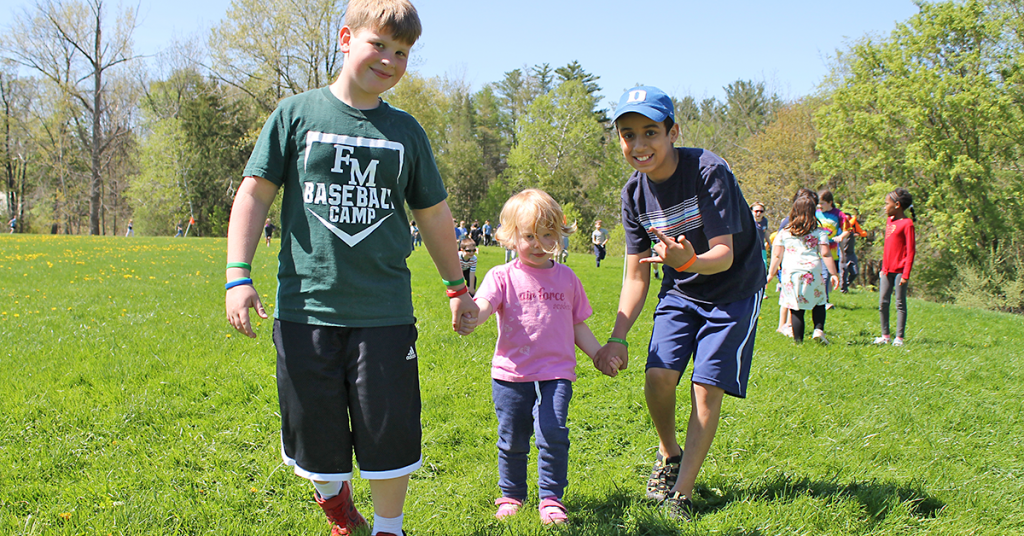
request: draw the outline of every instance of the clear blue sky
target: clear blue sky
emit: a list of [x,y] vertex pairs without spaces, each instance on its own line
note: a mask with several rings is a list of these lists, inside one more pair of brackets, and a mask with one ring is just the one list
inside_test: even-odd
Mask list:
[[[414,68],[425,76],[454,75],[465,79],[475,88],[501,79],[505,71],[544,62],[558,68],[576,59],[589,72],[598,75],[605,101],[617,100],[621,92],[639,82],[658,86],[675,96],[723,97],[722,87],[738,79],[764,81],[786,99],[810,94],[828,71],[828,58],[851,41],[867,34],[888,35],[898,22],[904,21],[918,11],[912,0],[786,0],[775,2],[744,0],[638,0],[631,2],[604,0],[573,1],[565,0],[413,0],[423,20],[424,33],[414,52]],[[136,52],[151,54],[168,45],[172,39],[211,27],[224,17],[231,0],[140,0],[142,24],[136,35]],[[31,0],[0,0],[0,26],[7,27],[13,10],[32,5]]]

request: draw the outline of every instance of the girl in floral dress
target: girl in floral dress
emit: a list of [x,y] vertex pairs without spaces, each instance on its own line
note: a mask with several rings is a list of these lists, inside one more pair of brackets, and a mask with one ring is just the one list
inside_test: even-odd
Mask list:
[[[780,306],[791,310],[791,321],[794,341],[802,343],[804,332],[804,311],[810,309],[814,326],[812,338],[823,344],[829,344],[824,334],[827,301],[826,284],[831,284],[833,289],[838,288],[839,282],[836,265],[830,253],[827,230],[821,228],[815,215],[818,202],[817,194],[809,189],[801,189],[796,195],[789,217],[789,224],[779,231],[773,242],[771,264],[768,275],[768,282],[772,280],[781,267],[782,288],[779,300]],[[820,267],[823,261],[830,275],[829,282],[823,280]]]

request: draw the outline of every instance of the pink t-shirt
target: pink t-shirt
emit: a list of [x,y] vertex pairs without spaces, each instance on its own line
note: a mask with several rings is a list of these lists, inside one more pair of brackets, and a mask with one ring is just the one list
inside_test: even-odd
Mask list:
[[494,267],[486,275],[475,297],[487,300],[496,312],[499,333],[492,363],[492,378],[512,382],[526,382],[565,379],[575,382],[575,347],[573,326],[586,320],[593,313],[580,281],[571,269],[559,263],[548,269],[533,268],[516,259],[506,264]]

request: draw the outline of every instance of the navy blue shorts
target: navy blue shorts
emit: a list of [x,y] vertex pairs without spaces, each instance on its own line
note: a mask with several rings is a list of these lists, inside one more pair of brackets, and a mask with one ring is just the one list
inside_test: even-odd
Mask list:
[[701,304],[673,294],[668,294],[660,300],[654,315],[654,323],[646,368],[664,368],[684,372],[692,355],[694,363],[691,382],[719,387],[732,396],[745,398],[763,289],[750,298],[722,305]]

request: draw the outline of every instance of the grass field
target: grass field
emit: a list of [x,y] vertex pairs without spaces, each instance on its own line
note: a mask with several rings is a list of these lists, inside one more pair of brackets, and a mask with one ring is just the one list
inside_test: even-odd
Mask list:
[[[718,436],[698,481],[695,522],[676,524],[641,497],[657,442],[642,395],[643,356],[655,294],[629,338],[633,349],[631,367],[614,380],[599,375],[582,354],[571,412],[570,525],[546,531],[537,520],[535,486],[527,509],[507,523],[492,518],[496,493],[496,425],[490,400],[489,363],[496,333],[493,319],[464,340],[451,332],[443,289],[424,249],[410,257],[420,337],[418,345],[424,403],[424,468],[414,474],[405,525],[412,535],[583,534],[620,535],[691,534],[767,535],[1024,534],[1024,425],[1022,421],[1024,320],[1020,317],[911,300],[907,345],[903,348],[871,346],[877,331],[877,295],[867,291],[835,296],[826,329],[834,344],[797,346],[774,332],[778,312],[774,295],[765,301],[747,400],[727,399]],[[232,332],[223,315],[224,240],[4,235],[0,245],[0,534],[118,535],[122,534],[327,535],[327,526],[307,484],[281,466],[271,322],[259,322],[255,341]],[[596,313],[588,323],[602,341],[611,331],[621,274],[621,259],[595,269],[590,256],[574,253],[569,263],[583,281]],[[277,241],[256,253],[253,278],[266,303],[274,303]],[[500,248],[483,248],[480,273],[502,261]],[[365,514],[371,511],[366,481],[355,480],[357,504]],[[679,421],[684,423],[689,404],[685,388],[680,391]]]

